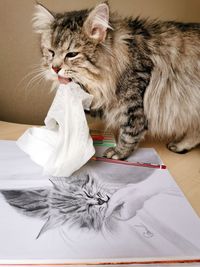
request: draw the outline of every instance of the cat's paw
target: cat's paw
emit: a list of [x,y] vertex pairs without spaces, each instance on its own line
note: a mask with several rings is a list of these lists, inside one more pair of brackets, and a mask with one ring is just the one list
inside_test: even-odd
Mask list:
[[180,145],[178,144],[180,143],[170,142],[171,143],[167,144],[167,148],[171,151],[176,153],[183,154],[187,153],[189,150],[184,148]]
[[127,152],[123,151],[120,151],[116,148],[118,147],[112,147],[108,149],[104,152],[104,157],[111,159],[115,159],[118,160],[127,158],[130,154],[130,152],[126,151]]

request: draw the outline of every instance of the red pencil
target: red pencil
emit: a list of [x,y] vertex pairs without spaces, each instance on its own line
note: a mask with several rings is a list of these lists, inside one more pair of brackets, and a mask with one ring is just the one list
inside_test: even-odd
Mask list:
[[111,137],[107,137],[99,135],[92,135],[92,139],[95,141],[99,141],[108,140],[113,140],[113,138]]
[[105,157],[92,157],[91,160],[100,161],[107,163],[112,163],[126,165],[131,166],[144,167],[158,169],[166,169],[166,166],[162,164],[161,165],[159,164],[146,163],[140,162],[132,162],[120,160],[104,158]]

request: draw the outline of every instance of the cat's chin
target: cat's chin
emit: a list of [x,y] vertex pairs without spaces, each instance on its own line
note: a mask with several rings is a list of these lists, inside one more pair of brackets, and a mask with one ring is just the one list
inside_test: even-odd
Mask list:
[[62,77],[63,76],[58,76],[58,80],[60,84],[67,84],[71,82],[72,80],[73,79]]

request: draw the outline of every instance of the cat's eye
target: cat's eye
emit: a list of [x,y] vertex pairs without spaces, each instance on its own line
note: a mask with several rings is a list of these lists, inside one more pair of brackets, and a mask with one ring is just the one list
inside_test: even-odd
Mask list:
[[80,52],[70,52],[66,54],[66,58],[72,58],[76,57],[79,53]]
[[49,49],[48,48],[48,52],[52,55],[50,56],[54,57],[55,53],[53,50]]

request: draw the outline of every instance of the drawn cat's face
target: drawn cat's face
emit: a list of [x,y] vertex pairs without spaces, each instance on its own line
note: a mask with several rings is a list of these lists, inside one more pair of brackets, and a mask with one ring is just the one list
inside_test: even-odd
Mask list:
[[53,187],[48,189],[26,190],[17,190],[1,191],[1,192],[8,203],[22,213],[32,217],[37,217],[47,220],[39,233],[38,237],[43,233],[50,229],[64,225],[66,222],[70,226],[77,226],[80,228],[92,229],[98,232],[102,227],[104,222],[104,218],[110,197],[108,192],[93,179],[88,175],[85,176],[73,177],[67,181],[57,183],[53,183]]
[[107,4],[103,3],[92,10],[84,10],[71,12],[67,12],[63,14],[54,14],[48,11],[47,9],[40,5],[36,5],[36,12],[33,19],[35,31],[41,35],[41,47],[44,72],[47,78],[53,80],[66,84],[72,80],[81,84],[86,88],[88,84],[99,77],[101,71],[101,67],[98,61],[101,59],[102,55],[100,47],[105,39],[107,30],[108,29],[109,11]]

